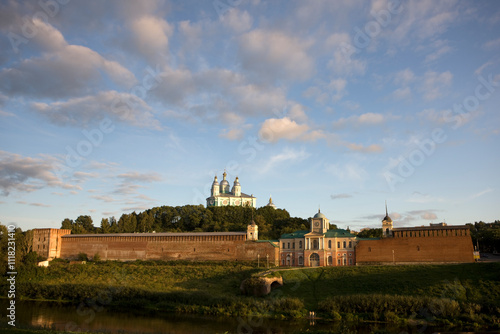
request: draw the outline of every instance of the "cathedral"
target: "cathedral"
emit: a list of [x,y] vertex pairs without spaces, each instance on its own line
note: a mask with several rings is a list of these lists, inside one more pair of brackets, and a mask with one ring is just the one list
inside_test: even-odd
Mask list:
[[211,188],[211,196],[207,198],[207,207],[220,206],[246,206],[256,208],[256,197],[241,192],[241,186],[239,182],[239,178],[237,176],[231,190],[229,182],[226,180],[227,174],[224,170],[223,176],[223,180],[219,183],[216,175]]

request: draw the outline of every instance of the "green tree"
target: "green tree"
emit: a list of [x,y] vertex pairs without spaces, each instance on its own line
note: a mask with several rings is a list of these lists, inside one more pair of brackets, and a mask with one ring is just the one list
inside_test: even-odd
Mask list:
[[74,221],[68,218],[65,218],[62,222],[61,229],[72,229]]
[[111,229],[111,224],[110,226],[109,219],[107,218],[102,218],[101,222],[100,231],[100,232],[104,234],[109,233],[110,233]]
[[110,233],[118,233],[119,231],[118,224],[115,217],[113,216],[109,218],[110,228]]
[[75,221],[73,225],[72,233],[79,234],[91,233],[95,233],[96,232],[96,228],[94,227],[93,222],[91,217],[87,215],[80,215]]
[[137,221],[135,215],[131,214],[122,214],[118,222],[118,231],[121,233],[131,233],[135,232],[137,225]]

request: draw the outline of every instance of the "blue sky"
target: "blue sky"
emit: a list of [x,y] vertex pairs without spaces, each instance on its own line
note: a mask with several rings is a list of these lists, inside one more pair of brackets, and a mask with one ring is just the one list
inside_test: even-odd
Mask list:
[[238,175],[244,193],[256,195],[258,207],[267,204],[270,194],[278,207],[287,209],[292,216],[309,218],[320,208],[334,224],[355,229],[380,226],[385,200],[396,226],[412,226],[444,221],[451,225],[499,219],[500,75],[500,3],[496,1],[296,1],[220,0],[212,1],[22,1],[1,1],[0,9],[0,222],[16,224],[22,228],[59,227],[63,219],[91,215],[97,227],[102,218],[163,205],[205,204],[214,175],[220,179],[225,168],[231,183]]

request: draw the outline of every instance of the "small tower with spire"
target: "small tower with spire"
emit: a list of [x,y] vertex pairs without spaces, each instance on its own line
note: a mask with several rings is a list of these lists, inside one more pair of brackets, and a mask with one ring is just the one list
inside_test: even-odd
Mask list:
[[391,218],[388,215],[387,207],[387,203],[385,203],[386,214],[382,221],[382,234],[384,238],[387,237],[392,237],[393,235],[392,230],[393,226],[393,222]]

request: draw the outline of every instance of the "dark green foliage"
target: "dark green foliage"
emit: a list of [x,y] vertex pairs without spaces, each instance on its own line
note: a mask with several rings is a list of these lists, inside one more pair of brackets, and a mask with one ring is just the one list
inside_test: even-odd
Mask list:
[[495,252],[500,252],[500,221],[496,220],[496,221],[492,223],[476,222],[473,224],[468,224],[471,232],[471,235],[474,247],[477,247],[479,244],[479,251],[489,253]]
[[365,229],[357,234],[357,237],[362,238],[381,238],[382,236],[382,228],[376,228],[372,229]]
[[275,209],[266,206],[257,209],[248,207],[237,207],[231,206],[206,208],[202,205],[187,205],[174,207],[166,206],[157,207],[138,213],[122,214],[118,221],[113,217],[102,219],[100,228],[93,227],[91,216],[79,216],[74,222],[67,218],[62,221],[62,228],[71,229],[73,234],[90,233],[112,233],[157,232],[213,232],[244,231],[253,219],[259,227],[259,239],[266,240],[279,238],[281,234],[290,232],[299,229],[307,229],[309,225],[307,220],[300,218],[291,218],[288,212],[282,209]]
[[88,261],[88,259],[87,254],[82,252],[83,253],[79,253],[77,257],[78,261]]

